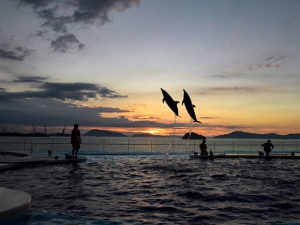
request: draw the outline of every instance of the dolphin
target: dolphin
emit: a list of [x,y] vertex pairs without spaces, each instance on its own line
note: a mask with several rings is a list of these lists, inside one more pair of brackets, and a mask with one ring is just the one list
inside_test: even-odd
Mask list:
[[164,100],[166,102],[169,107],[174,113],[176,116],[181,117],[178,114],[178,110],[177,103],[178,105],[179,101],[174,101],[170,95],[164,90],[161,87],[162,94],[163,92],[163,97],[162,101],[164,104]]
[[201,123],[201,122],[197,120],[194,110],[194,106],[195,107],[197,106],[193,105],[191,100],[187,92],[183,89],[184,93],[182,104],[185,103],[185,106],[188,113],[191,117],[193,120],[193,122],[196,122]]

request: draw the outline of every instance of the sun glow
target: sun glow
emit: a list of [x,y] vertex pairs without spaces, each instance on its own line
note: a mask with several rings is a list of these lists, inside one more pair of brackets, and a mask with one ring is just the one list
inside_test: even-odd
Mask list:
[[151,129],[149,132],[151,134],[156,134],[157,133],[156,130]]

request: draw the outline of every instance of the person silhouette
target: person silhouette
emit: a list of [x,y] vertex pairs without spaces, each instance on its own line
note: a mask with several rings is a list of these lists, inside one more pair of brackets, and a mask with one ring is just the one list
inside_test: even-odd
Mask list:
[[260,146],[264,147],[264,151],[266,152],[266,156],[269,156],[269,154],[274,147],[274,146],[269,139],[268,141]]
[[78,129],[79,124],[74,124],[74,129],[72,131],[71,136],[72,152],[72,157],[76,159],[77,159],[78,149],[80,149],[80,144],[82,143],[81,140],[81,134],[79,130]]
[[208,155],[207,149],[207,145],[205,144],[206,142],[205,138],[199,146],[200,150],[200,155]]

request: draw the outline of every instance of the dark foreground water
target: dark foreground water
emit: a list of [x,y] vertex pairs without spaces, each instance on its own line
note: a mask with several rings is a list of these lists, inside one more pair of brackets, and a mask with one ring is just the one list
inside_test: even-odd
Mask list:
[[75,164],[38,166],[0,172],[0,187],[18,189],[29,193],[32,197],[32,209],[31,214],[23,224],[300,224],[300,160],[268,159],[226,159],[204,160],[185,160],[179,163],[174,161],[172,155],[166,165],[162,165],[162,156],[89,156],[87,163]]

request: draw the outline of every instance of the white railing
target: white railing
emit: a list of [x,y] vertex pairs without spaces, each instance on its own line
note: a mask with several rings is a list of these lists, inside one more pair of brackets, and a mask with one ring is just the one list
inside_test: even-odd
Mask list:
[[[128,139],[124,138],[99,138],[98,140],[92,139],[83,139],[83,142],[79,151],[82,154],[149,154],[164,153],[171,144],[170,153],[176,154],[199,152],[199,145],[202,140],[171,139],[136,139],[132,138]],[[45,142],[45,138],[37,139],[24,138],[24,139],[9,141],[0,140],[0,151],[30,152],[41,153],[45,153],[49,150],[60,152],[71,152],[72,148],[70,143],[69,138],[49,138]],[[232,140],[208,139],[206,143],[208,150],[210,149],[215,153],[241,153],[254,154],[259,151],[263,151],[261,144],[265,142],[265,140]],[[272,152],[277,153],[300,153],[298,140],[274,140],[272,142],[275,147]]]

